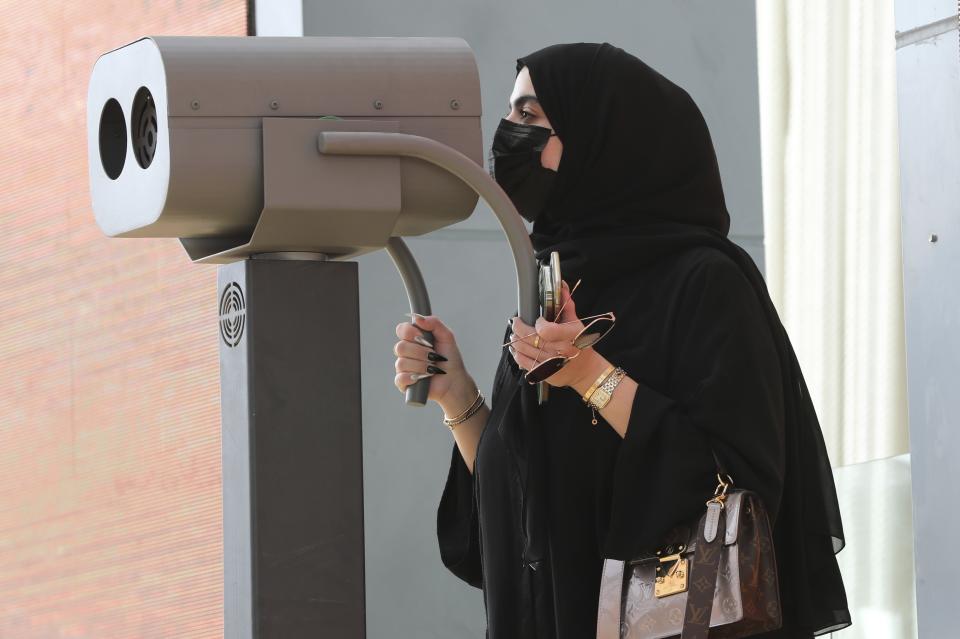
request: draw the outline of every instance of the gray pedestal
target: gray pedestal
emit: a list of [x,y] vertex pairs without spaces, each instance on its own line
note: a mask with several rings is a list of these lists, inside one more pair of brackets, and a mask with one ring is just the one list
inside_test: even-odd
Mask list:
[[223,492],[225,631],[226,638],[363,638],[365,634],[364,548],[358,285],[357,263],[286,259],[249,259],[218,267],[221,388]]

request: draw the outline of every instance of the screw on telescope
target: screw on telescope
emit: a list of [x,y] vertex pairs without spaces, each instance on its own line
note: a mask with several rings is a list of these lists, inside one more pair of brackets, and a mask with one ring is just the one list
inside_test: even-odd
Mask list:
[[378,99],[375,99],[373,103],[374,108],[378,110],[382,109],[383,105],[382,101]]

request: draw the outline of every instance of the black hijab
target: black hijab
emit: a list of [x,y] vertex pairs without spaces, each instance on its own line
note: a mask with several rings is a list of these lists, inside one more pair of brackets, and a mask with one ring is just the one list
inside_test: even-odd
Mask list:
[[[517,59],[516,72],[527,65],[539,103],[564,146],[554,188],[530,235],[539,260],[546,260],[552,250],[560,251],[563,278],[571,284],[581,277],[630,271],[690,247],[709,246],[722,250],[739,265],[755,289],[777,343],[784,392],[786,451],[784,486],[779,512],[770,512],[772,520],[780,517],[791,550],[815,565],[825,565],[845,544],[833,475],[820,427],[792,345],[770,298],[763,277],[749,254],[727,237],[730,223],[713,144],[704,117],[688,93],[636,57],[606,42],[554,44]],[[502,358],[493,383],[502,399],[491,408],[490,424],[495,425],[517,467],[523,489],[524,563],[532,564],[547,559],[546,492],[542,415],[534,386],[526,383],[511,356]],[[796,611],[800,619],[829,621],[838,611],[816,609],[815,598],[804,595],[822,588],[814,571],[800,565],[780,577],[791,580],[787,590],[797,595]],[[578,307],[592,307],[590,286],[578,290]]]

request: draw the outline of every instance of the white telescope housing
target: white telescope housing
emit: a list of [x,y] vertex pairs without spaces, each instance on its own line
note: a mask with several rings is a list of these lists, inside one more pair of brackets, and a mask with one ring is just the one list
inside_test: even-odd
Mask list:
[[228,263],[267,251],[311,251],[341,259],[383,248],[391,237],[420,235],[465,219],[475,210],[477,191],[445,169],[415,157],[325,154],[318,151],[317,137],[324,132],[403,133],[431,138],[483,166],[479,75],[472,50],[463,39],[447,37],[214,37],[156,36],[143,38],[102,55],[95,64],[89,84],[87,121],[89,173],[92,204],[98,226],[111,237],[177,237],[195,262]]

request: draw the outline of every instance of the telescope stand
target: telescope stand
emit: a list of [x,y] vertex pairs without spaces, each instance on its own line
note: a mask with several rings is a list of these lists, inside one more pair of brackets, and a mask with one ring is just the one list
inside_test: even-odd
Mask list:
[[364,540],[358,285],[358,263],[328,260],[316,253],[267,253],[218,267],[222,434],[225,639],[336,637],[350,639],[365,638]]

